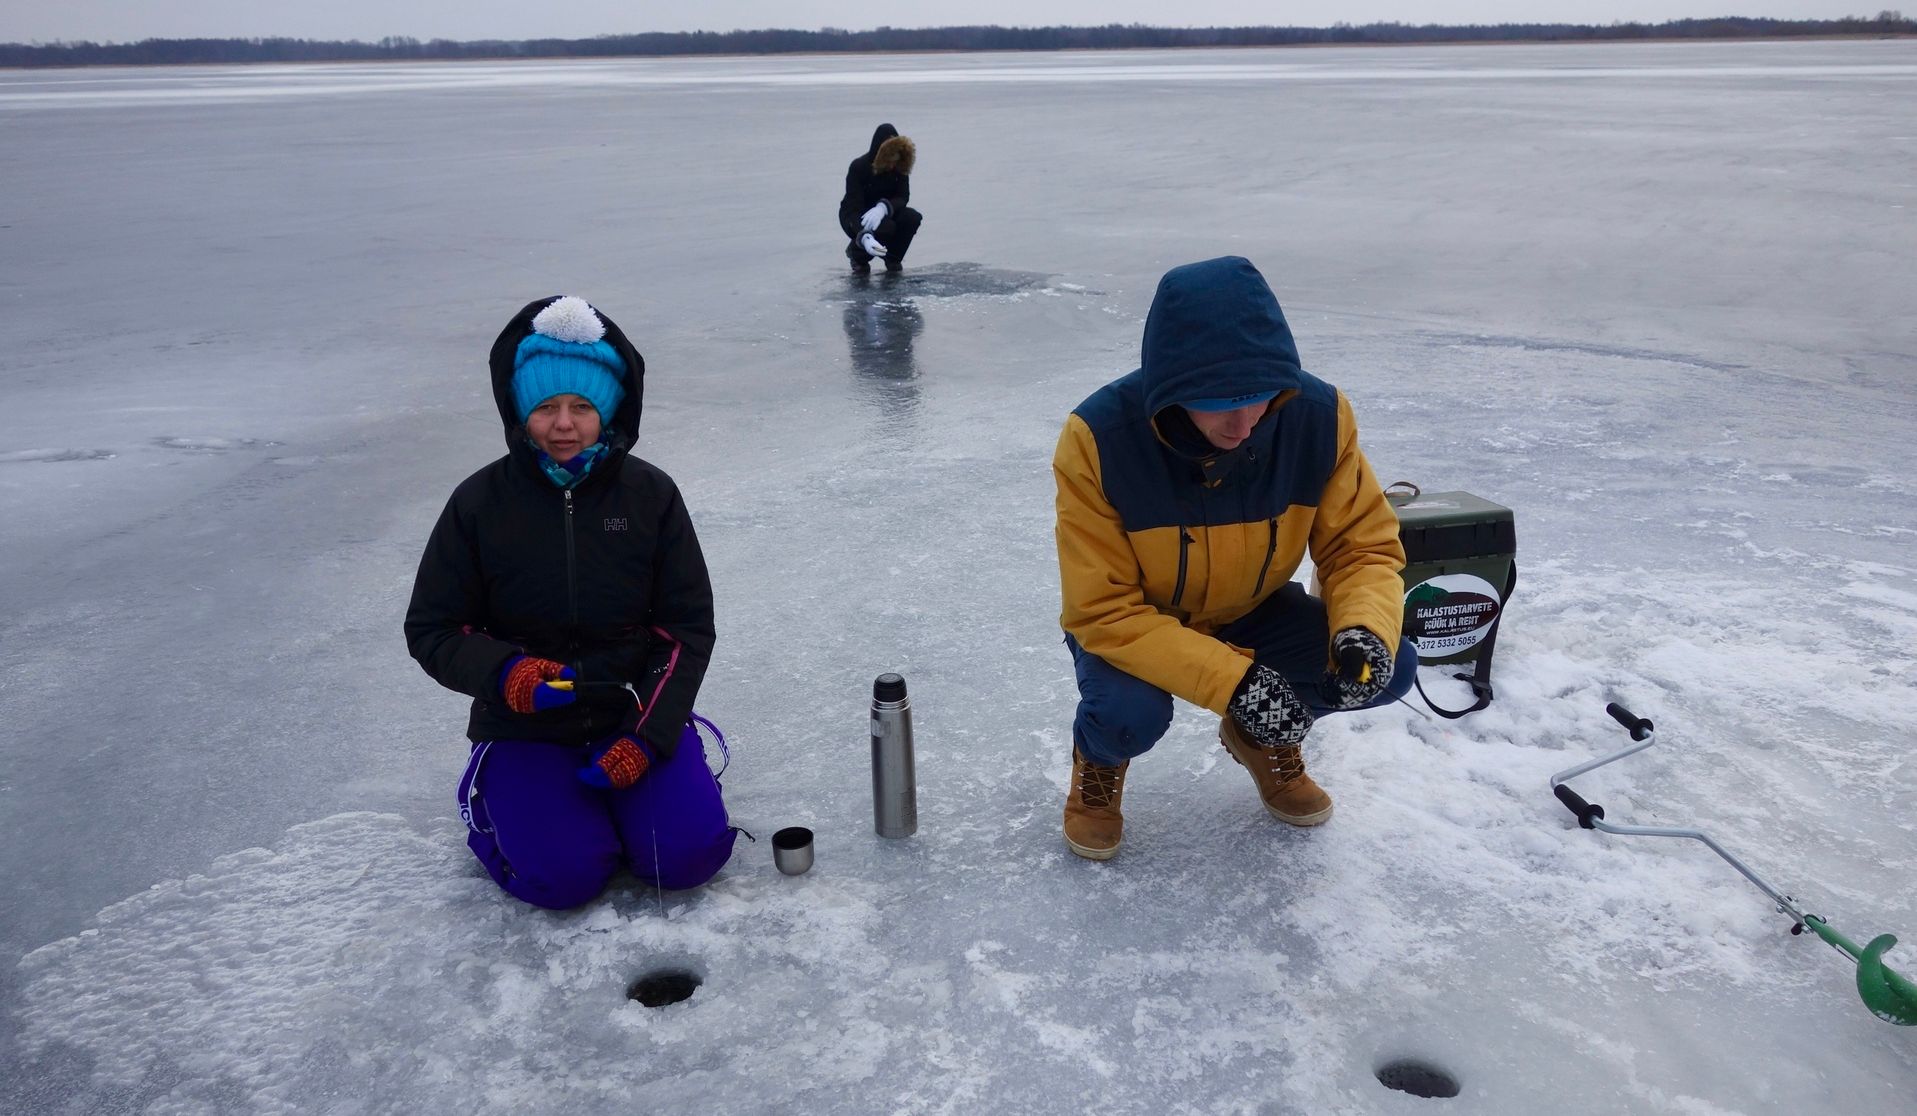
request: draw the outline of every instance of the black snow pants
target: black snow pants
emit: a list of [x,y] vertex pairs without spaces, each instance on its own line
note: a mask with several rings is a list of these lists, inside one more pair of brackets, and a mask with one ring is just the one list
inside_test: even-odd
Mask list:
[[[919,211],[908,206],[886,218],[874,231],[874,235],[887,250],[884,260],[888,269],[895,269],[900,266],[922,222],[922,216]],[[859,241],[862,230],[855,221],[848,232],[851,238],[846,248],[846,256],[854,262],[869,262],[873,257],[860,246]]]

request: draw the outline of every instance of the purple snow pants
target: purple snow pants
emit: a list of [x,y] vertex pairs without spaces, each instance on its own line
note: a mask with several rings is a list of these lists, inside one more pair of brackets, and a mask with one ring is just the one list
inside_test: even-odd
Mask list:
[[469,830],[468,845],[495,881],[517,899],[552,910],[574,908],[597,898],[623,861],[641,881],[674,890],[696,887],[708,881],[729,859],[735,837],[697,730],[688,723],[673,758],[654,764],[643,777],[625,791],[588,787],[576,774],[591,754],[586,746],[504,740],[475,743],[457,795]]

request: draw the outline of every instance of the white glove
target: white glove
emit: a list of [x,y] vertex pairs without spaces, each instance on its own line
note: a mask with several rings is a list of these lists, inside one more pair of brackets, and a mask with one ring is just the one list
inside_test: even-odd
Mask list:
[[889,214],[889,207],[886,202],[880,201],[862,215],[861,222],[862,229],[867,232],[872,232],[884,221]]
[[883,257],[887,254],[886,249],[871,232],[861,234],[860,243],[861,247],[870,255],[877,257]]

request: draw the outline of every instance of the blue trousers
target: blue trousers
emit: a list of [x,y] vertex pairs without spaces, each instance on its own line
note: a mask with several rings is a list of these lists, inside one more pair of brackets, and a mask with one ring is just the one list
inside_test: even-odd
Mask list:
[[[1119,765],[1151,749],[1170,727],[1173,700],[1167,692],[1124,672],[1084,650],[1068,635],[1066,641],[1074,657],[1080,700],[1074,722],[1075,745],[1093,764]],[[1315,718],[1338,711],[1321,688],[1329,659],[1329,634],[1326,607],[1300,584],[1292,581],[1252,611],[1217,632],[1218,639],[1253,650],[1257,661],[1282,673]],[[1413,686],[1418,658],[1410,640],[1401,640],[1392,677],[1385,691],[1363,708],[1383,705],[1402,697]]]
[[591,754],[588,746],[505,740],[475,743],[458,795],[470,848],[498,885],[522,901],[550,909],[566,909],[587,903],[599,895],[623,861],[640,880],[670,890],[693,888],[707,882],[729,859],[735,839],[716,779],[707,765],[698,731],[688,724],[673,757],[653,764],[637,782],[622,791],[589,786],[576,776]]

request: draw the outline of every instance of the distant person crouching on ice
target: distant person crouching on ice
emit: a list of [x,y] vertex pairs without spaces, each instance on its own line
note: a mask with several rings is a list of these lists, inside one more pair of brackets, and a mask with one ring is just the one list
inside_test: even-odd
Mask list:
[[715,642],[712,593],[703,556],[679,491],[663,471],[631,454],[641,418],[644,360],[618,328],[579,297],[535,300],[514,317],[491,347],[491,381],[509,452],[458,485],[431,533],[419,565],[405,626],[410,652],[435,681],[473,698],[467,732],[474,745],[458,793],[470,847],[497,883],[515,897],[542,907],[564,910],[595,899],[623,860],[641,880],[674,890],[703,885],[728,860],[734,840],[718,785],[707,765],[691,711]]
[[[1077,855],[1100,860],[1116,855],[1122,835],[1121,797],[1128,761],[1152,748],[1170,726],[1173,695],[1221,714],[1220,742],[1248,771],[1269,814],[1293,825],[1317,825],[1330,817],[1332,800],[1306,773],[1300,745],[1317,716],[1383,704],[1403,695],[1415,676],[1415,649],[1401,637],[1404,556],[1395,515],[1357,443],[1351,405],[1337,389],[1303,371],[1290,330],[1265,278],[1244,258],[1226,257],[1174,268],[1160,280],[1144,329],[1141,368],[1091,394],[1068,418],[1055,453],[1056,521],[1065,631],[1079,686],[1072,778],[1064,813],[1065,840]],[[1308,549],[1323,587],[1322,601],[1290,580]]]
[[915,145],[887,122],[876,129],[868,152],[851,161],[847,172],[845,192],[839,207],[839,223],[850,241],[844,250],[855,272],[868,274],[872,257],[883,257],[886,271],[897,273],[922,221],[922,214],[908,207],[910,192],[909,177],[915,162]]

